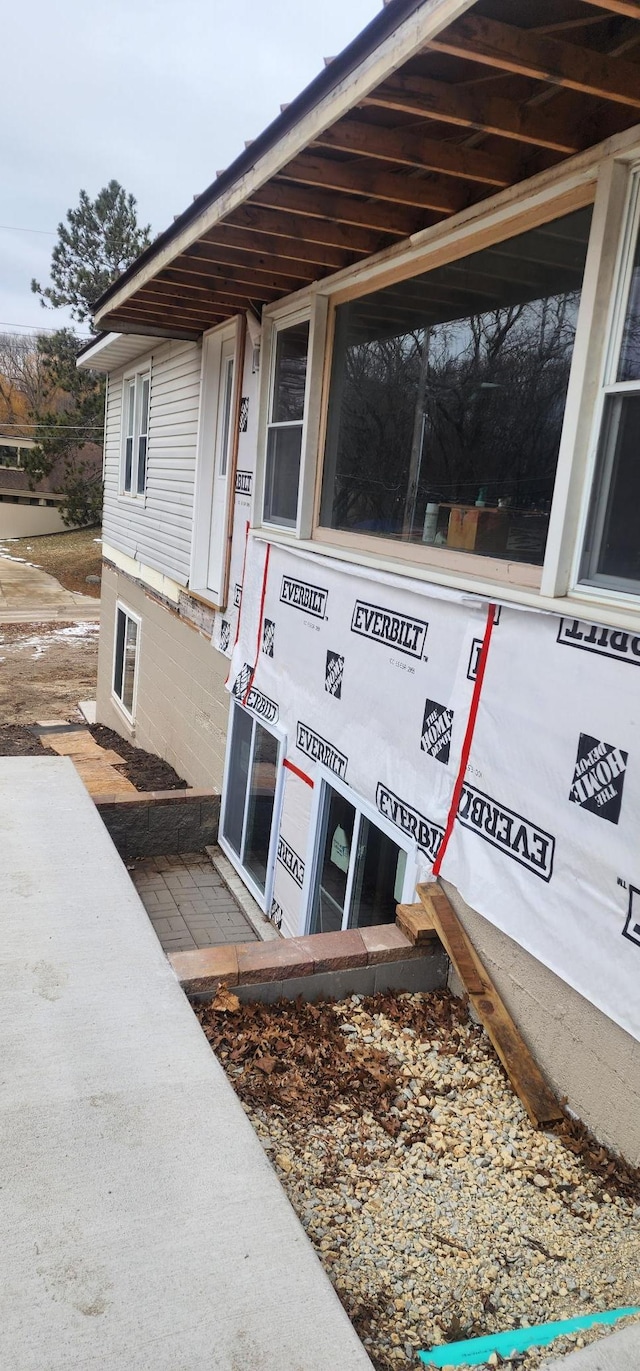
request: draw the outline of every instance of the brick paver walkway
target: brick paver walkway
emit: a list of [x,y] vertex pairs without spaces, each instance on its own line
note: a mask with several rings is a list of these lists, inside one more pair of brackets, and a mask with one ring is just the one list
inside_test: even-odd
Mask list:
[[190,853],[177,856],[138,859],[130,874],[164,950],[171,952],[222,944],[257,940],[256,934],[230,892],[223,882],[205,853]]

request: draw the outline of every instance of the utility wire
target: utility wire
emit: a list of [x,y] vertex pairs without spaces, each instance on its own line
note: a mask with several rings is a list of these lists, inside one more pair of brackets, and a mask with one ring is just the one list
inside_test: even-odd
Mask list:
[[[28,325],[9,321],[0,321],[0,328],[13,328],[31,331],[37,334],[45,332],[55,333],[61,331],[61,328],[54,328],[49,326],[37,326],[33,324]],[[74,333],[76,337],[89,338],[94,335],[89,332],[78,332],[69,325],[61,325],[62,328],[69,328]]]
[[0,230],[12,232],[17,232],[41,234],[48,236],[56,236],[55,231],[5,225],[0,224]]

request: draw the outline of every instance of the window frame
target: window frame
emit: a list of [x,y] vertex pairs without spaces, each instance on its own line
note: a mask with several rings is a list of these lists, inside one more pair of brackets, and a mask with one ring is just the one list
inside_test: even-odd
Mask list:
[[[218,844],[264,913],[268,915],[271,908],[284,788],[284,761],[286,754],[288,737],[286,731],[277,724],[268,724],[232,695],[228,720],[218,836]],[[238,708],[248,715],[252,722],[251,755],[252,760],[255,742],[255,727],[257,723],[276,740],[278,747],[275,785],[265,889],[262,893],[251,874],[244,866],[240,858],[224,835],[224,825],[227,807],[234,720],[233,710]],[[242,840],[241,846],[244,847],[250,788],[247,784],[244,802]]]
[[[198,414],[189,582],[190,591],[205,603],[220,611],[225,610],[228,600],[231,545],[230,534],[232,529],[239,440],[239,420],[244,378],[246,328],[243,316],[237,315],[203,333]],[[222,539],[224,546],[220,590],[217,600],[209,586],[210,549],[215,483],[218,474],[226,481],[226,497]],[[223,370],[222,353],[224,345],[229,342],[234,343],[233,363],[226,471],[224,475],[217,470],[220,385]],[[210,380],[212,364],[215,368],[217,383],[214,396]]]
[[611,471],[604,473],[600,464],[606,460],[610,464],[612,455],[603,451],[608,423],[606,411],[611,397],[640,394],[640,378],[621,382],[616,379],[632,282],[634,261],[640,245],[640,162],[636,160],[625,168],[624,204],[618,227],[618,244],[610,287],[606,339],[602,351],[597,397],[594,404],[579,524],[572,565],[571,588],[575,595],[638,608],[640,604],[640,583],[634,591],[627,580],[597,572],[596,563],[600,555],[602,531],[610,489]]
[[[313,514],[317,461],[328,310],[328,298],[316,286],[288,300],[284,307],[280,304],[270,307],[263,315],[256,480],[252,514],[253,525],[277,537],[300,539],[311,535]],[[265,486],[268,438],[271,426],[270,416],[273,400],[278,333],[303,322],[309,322],[309,333],[303,414],[297,508],[295,524],[287,525],[266,520],[264,516]]]
[[[314,771],[314,787],[305,864],[305,873],[301,901],[301,928],[304,935],[310,934],[313,911],[313,899],[319,867],[322,859],[322,823],[327,787],[334,790],[350,803],[356,812],[357,833],[363,817],[372,823],[402,850],[406,853],[407,858],[400,903],[410,903],[414,897],[418,876],[418,852],[416,843],[388,820],[369,802],[322,764],[318,762]],[[357,850],[357,842],[353,842],[345,896],[346,919],[349,915],[353,886],[353,879]],[[351,926],[343,920],[342,931]]]
[[565,406],[543,565],[515,561],[373,535],[333,529],[319,522],[326,451],[336,311],[339,305],[371,294],[399,281],[405,281],[451,262],[459,261],[486,247],[509,241],[527,230],[550,223],[568,213],[591,205],[595,213],[598,185],[596,169],[590,178],[571,191],[561,186],[533,210],[526,199],[512,207],[511,213],[492,226],[481,223],[471,232],[461,236],[453,232],[450,238],[417,255],[402,268],[372,271],[365,284],[345,285],[329,294],[315,489],[310,537],[319,552],[324,546],[328,553],[351,550],[365,557],[374,556],[395,561],[407,567],[443,575],[446,583],[459,585],[461,577],[491,583],[499,591],[502,586],[523,592],[542,592],[550,537],[558,493],[558,473],[570,426],[569,397],[581,369],[578,340],[584,333],[584,318],[589,306],[584,297],[589,254],[593,232],[593,219],[590,233]]
[[[126,371],[122,377],[122,400],[119,483],[119,498],[145,504],[147,489],[152,389],[152,357],[148,357],[143,366],[134,367]],[[142,437],[146,439],[144,466],[144,485],[142,490],[138,490],[140,463],[140,441]],[[129,416],[129,394],[132,383],[134,388],[133,434],[128,434]],[[148,382],[148,396],[146,410],[146,429],[142,430],[142,399],[145,382]],[[132,438],[132,451],[130,481],[129,489],[126,484],[127,466],[127,441]]]
[[[140,616],[121,600],[117,598],[115,607],[114,626],[114,635],[111,678],[111,697],[130,725],[134,727],[137,705],[140,650],[142,631],[142,620]],[[123,614],[125,618],[125,637],[124,641],[126,646],[126,621],[130,620],[136,624],[136,642],[134,662],[134,674],[131,711],[128,710],[121,697],[116,693],[115,684],[118,632],[118,614]],[[122,678],[124,682],[124,651],[123,654],[123,669]]]

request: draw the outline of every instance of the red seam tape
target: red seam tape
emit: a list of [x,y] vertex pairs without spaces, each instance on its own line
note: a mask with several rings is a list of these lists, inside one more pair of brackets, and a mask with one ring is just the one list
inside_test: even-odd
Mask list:
[[454,826],[473,739],[491,637],[495,619],[496,606],[492,603],[488,606],[487,620],[479,657],[476,677],[462,750],[459,770],[454,789],[445,831],[436,860],[433,866],[433,875],[439,875],[442,863]]
[[293,763],[289,760],[285,758],[282,765],[289,770],[310,787],[314,789],[314,781],[305,773]]

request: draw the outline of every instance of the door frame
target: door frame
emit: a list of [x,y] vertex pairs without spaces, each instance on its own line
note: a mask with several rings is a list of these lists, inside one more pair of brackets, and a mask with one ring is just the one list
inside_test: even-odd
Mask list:
[[[405,852],[407,856],[401,902],[408,903],[413,902],[418,874],[417,846],[411,839],[382,815],[374,806],[322,764],[317,764],[314,779],[314,788],[309,829],[309,839],[302,896],[301,930],[304,935],[309,934],[313,909],[313,897],[321,856],[322,821],[323,809],[327,786],[336,791],[355,808],[359,826],[361,816],[367,819]],[[345,897],[345,920],[349,914],[358,841],[352,844]],[[349,923],[343,921],[342,930],[349,928]]]
[[[192,546],[189,582],[189,589],[220,611],[226,607],[228,593],[230,541],[239,433],[239,413],[243,379],[244,345],[246,320],[239,315],[203,333],[194,490]],[[218,438],[218,427],[223,345],[230,341],[235,341],[234,374],[231,401],[229,454],[226,477],[227,481],[223,538],[221,582],[217,596],[208,586],[213,505]]]
[[[218,837],[218,844],[234,867],[243,882],[264,913],[268,916],[271,908],[284,788],[284,770],[283,762],[286,755],[287,733],[277,725],[266,724],[259,716],[232,697],[228,723]],[[233,711],[235,707],[244,711],[254,724],[259,724],[277,740],[278,754],[276,766],[276,780],[265,885],[265,889],[262,893],[250,874],[242,864],[241,860],[224,835],[224,822],[227,801],[233,731]],[[243,840],[245,834],[249,789],[247,785],[243,817]],[[252,748],[256,733],[252,732]]]

